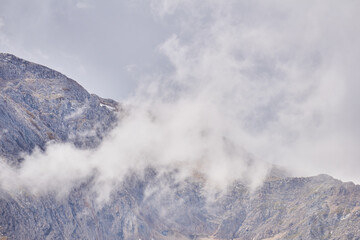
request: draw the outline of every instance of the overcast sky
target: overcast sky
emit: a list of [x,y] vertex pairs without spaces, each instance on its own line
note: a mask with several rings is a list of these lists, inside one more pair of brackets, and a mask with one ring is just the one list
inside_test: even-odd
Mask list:
[[173,25],[167,21],[162,21],[153,14],[150,2],[138,0],[121,1],[115,0],[98,1],[92,0],[63,0],[59,1],[53,0],[0,0],[0,51],[12,53],[18,56],[53,68],[76,80],[91,92],[102,96],[119,100],[125,97],[133,90],[137,80],[137,72],[154,72],[167,67],[163,58],[159,53],[157,47],[173,32]]
[[[281,1],[277,0],[264,1],[168,0],[130,0],[126,1],[110,0],[103,1],[87,0],[0,0],[0,51],[13,53],[18,56],[53,68],[76,80],[91,92],[101,96],[142,105],[153,104],[150,109],[163,117],[164,142],[169,142],[169,132],[181,129],[186,133],[195,129],[204,134],[214,134],[213,146],[217,146],[215,139],[225,136],[258,159],[299,169],[310,174],[327,173],[345,180],[360,182],[358,171],[360,167],[360,67],[360,1],[350,0]],[[137,119],[140,125],[131,129],[139,129],[148,122]],[[176,142],[186,142],[194,139],[180,138]],[[174,125],[169,121],[180,121]]]

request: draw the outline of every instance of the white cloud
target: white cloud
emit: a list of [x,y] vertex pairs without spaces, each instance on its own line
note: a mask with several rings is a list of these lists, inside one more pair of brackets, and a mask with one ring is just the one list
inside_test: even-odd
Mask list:
[[[346,180],[360,181],[353,165],[358,166],[359,151],[355,146],[359,144],[359,134],[356,115],[348,112],[358,112],[353,87],[358,86],[353,82],[359,75],[359,70],[352,63],[360,61],[360,53],[357,43],[360,39],[358,10],[359,3],[347,1],[345,3],[316,1],[315,3],[282,2],[276,1],[265,2],[255,1],[251,2],[237,1],[222,2],[210,1],[203,1],[201,6],[196,2],[182,1],[177,11],[173,10],[168,14],[176,12],[181,19],[183,27],[179,33],[168,39],[161,49],[175,67],[175,73],[170,78],[181,86],[189,89],[196,101],[212,102],[219,108],[223,119],[232,120],[231,131],[236,132],[233,138],[238,140],[241,146],[259,159],[297,169],[304,170],[309,174],[328,173]],[[343,117],[350,115],[345,124]],[[353,96],[349,102],[349,93]],[[159,15],[164,14],[160,8]],[[203,17],[204,12],[208,13]]]
[[[357,80],[360,75],[357,65],[360,55],[358,44],[360,36],[358,13],[359,4],[355,2],[317,1],[313,2],[253,1],[215,1],[208,0],[200,2],[188,1],[153,1],[152,11],[160,16],[161,21],[172,20],[175,27],[173,33],[159,48],[173,66],[173,72],[164,71],[144,78],[134,96],[124,101],[130,112],[98,149],[82,151],[67,145],[50,145],[46,154],[35,153],[27,158],[23,167],[15,171],[3,171],[2,182],[4,187],[12,186],[13,182],[24,185],[36,192],[41,192],[61,185],[65,188],[96,172],[95,188],[106,197],[111,189],[131,169],[140,171],[149,164],[162,169],[177,167],[183,169],[185,177],[198,172],[206,177],[212,186],[223,186],[237,178],[248,181],[250,186],[257,186],[267,172],[269,163],[274,163],[298,170],[300,174],[328,173],[346,180],[360,181],[357,171],[358,167],[360,137],[358,127],[360,114],[358,106]],[[10,173],[12,182],[6,180]]]

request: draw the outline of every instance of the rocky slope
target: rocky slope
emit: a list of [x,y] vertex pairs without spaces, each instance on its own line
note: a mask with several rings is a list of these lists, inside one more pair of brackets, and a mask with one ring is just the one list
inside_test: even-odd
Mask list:
[[7,159],[11,159],[11,163],[17,163],[20,158],[19,153],[24,152],[31,152],[36,145],[44,150],[45,143],[52,140],[57,141],[69,141],[73,142],[80,147],[95,147],[101,140],[104,134],[108,132],[116,122],[116,116],[115,112],[119,110],[119,106],[115,101],[101,98],[95,95],[89,93],[82,87],[74,81],[60,73],[43,66],[26,61],[9,54],[0,54],[0,154]]
[[[276,176],[269,177],[263,185],[254,191],[250,191],[243,183],[237,182],[228,188],[227,192],[208,198],[202,178],[194,177],[180,182],[176,181],[176,172],[160,173],[149,167],[142,176],[131,172],[105,204],[99,206],[91,189],[93,179],[89,179],[73,188],[69,195],[58,199],[54,193],[41,196],[36,196],[26,191],[14,192],[0,191],[0,239],[204,239],[265,239],[269,240],[284,239],[360,239],[360,186],[339,181],[325,175],[305,178],[295,178]],[[0,154],[7,162],[17,167],[21,161],[21,152],[30,152],[37,146],[45,150],[48,141],[71,142],[80,148],[96,147],[107,132],[114,126],[121,111],[120,106],[112,100],[106,100],[90,94],[74,81],[59,73],[42,66],[25,61],[8,54],[0,54]]]

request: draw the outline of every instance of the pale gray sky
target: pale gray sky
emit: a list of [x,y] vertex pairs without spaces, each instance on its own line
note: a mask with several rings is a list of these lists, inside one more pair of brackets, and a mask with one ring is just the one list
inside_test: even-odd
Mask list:
[[164,59],[158,52],[157,48],[172,32],[172,26],[166,21],[162,21],[154,15],[148,1],[131,0],[127,1],[109,0],[102,1],[54,0],[0,0],[0,51],[12,53],[18,56],[53,68],[76,80],[91,92],[102,96],[119,100],[127,96],[129,92],[133,90],[138,72],[154,72],[167,67]]

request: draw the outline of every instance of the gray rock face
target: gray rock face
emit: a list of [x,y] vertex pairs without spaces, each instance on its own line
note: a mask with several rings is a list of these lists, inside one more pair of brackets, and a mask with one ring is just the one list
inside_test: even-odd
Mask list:
[[[128,177],[105,205],[98,206],[88,190],[89,182],[74,189],[66,199],[57,199],[51,194],[41,197],[32,196],[26,193],[14,195],[2,192],[0,202],[0,224],[2,234],[10,239],[204,239],[345,239],[360,239],[360,187],[350,183],[343,183],[326,176],[321,176],[306,178],[288,178],[269,181],[256,191],[252,193],[240,183],[233,184],[227,193],[212,201],[206,199],[201,182],[190,179],[181,183],[172,182],[171,176],[160,176],[152,169],[148,169],[145,178],[134,175]],[[164,191],[163,185],[169,185],[172,191]],[[153,189],[152,194],[145,196],[146,189]]]
[[103,136],[113,127],[117,120],[117,112],[120,108],[119,104],[112,100],[103,99],[95,95],[91,95],[82,87],[74,81],[59,73],[43,66],[25,61],[9,54],[0,54],[0,154],[7,159],[11,159],[11,163],[15,164],[20,160],[19,153],[24,152],[30,153],[36,146],[44,149],[46,143],[52,140],[64,142],[69,141],[74,143],[79,147],[94,147],[99,144]]
[[[265,239],[269,240],[284,239],[360,239],[360,186],[339,181],[325,175],[305,178],[288,178],[275,173],[257,189],[251,192],[242,182],[236,182],[224,193],[208,198],[202,178],[192,177],[180,182],[176,181],[176,171],[161,174],[149,167],[142,176],[131,172],[112,194],[109,201],[101,205],[96,202],[96,196],[91,190],[94,179],[89,179],[73,188],[70,194],[61,198],[50,192],[46,195],[36,196],[24,191],[15,193],[0,190],[0,239],[160,239]],[[104,136],[116,123],[120,106],[112,100],[106,100],[90,94],[74,81],[57,72],[42,66],[25,61],[8,54],[0,54],[0,153],[10,164],[17,165],[19,161],[21,152],[30,152],[36,147],[45,148],[48,141],[71,142],[80,148],[96,147]]]

